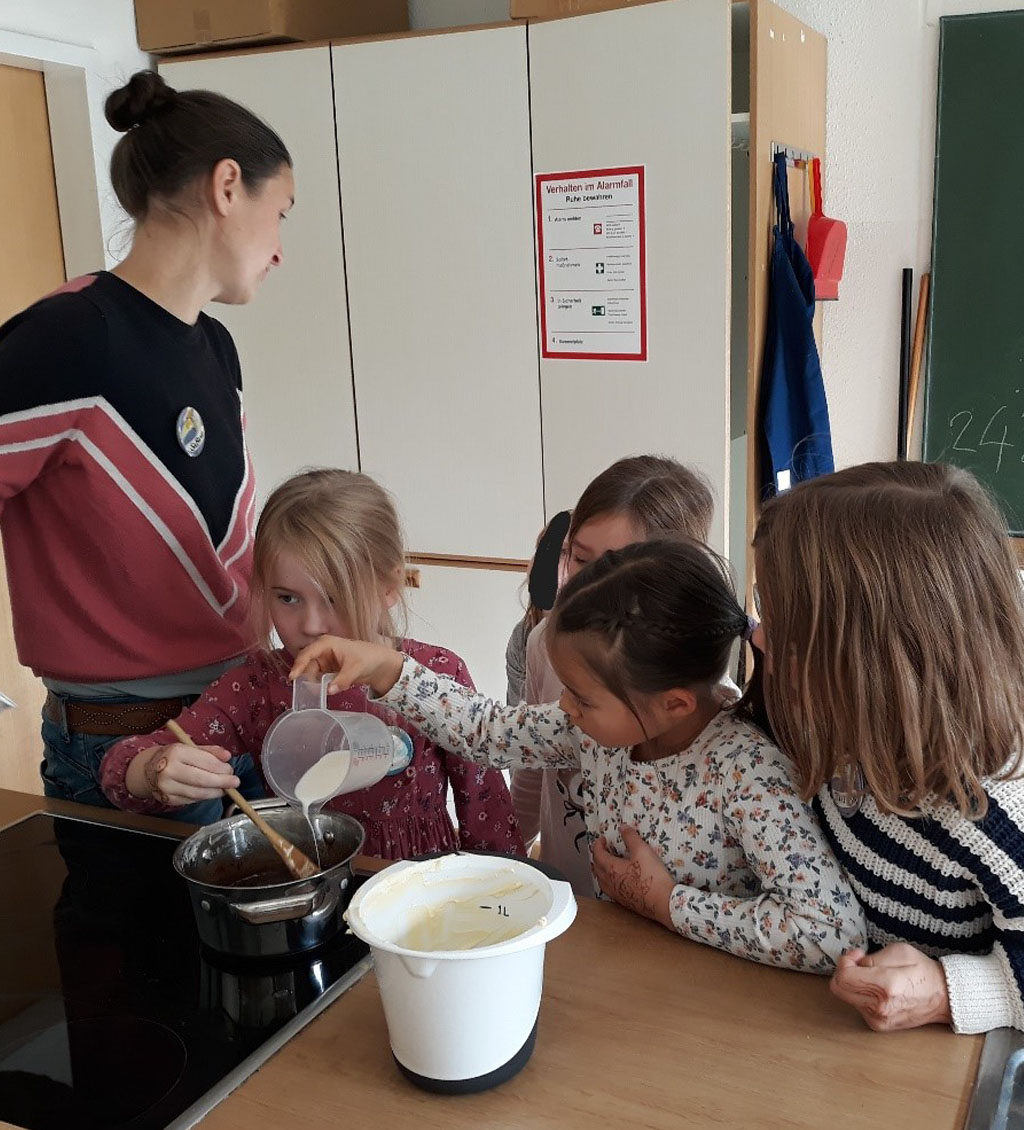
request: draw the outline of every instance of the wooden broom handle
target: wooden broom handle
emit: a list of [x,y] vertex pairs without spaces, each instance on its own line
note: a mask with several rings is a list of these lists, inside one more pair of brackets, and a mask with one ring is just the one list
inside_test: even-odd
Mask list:
[[930,273],[924,273],[921,278],[908,390],[908,415],[906,440],[908,449],[913,435],[915,412],[920,380],[930,285]]

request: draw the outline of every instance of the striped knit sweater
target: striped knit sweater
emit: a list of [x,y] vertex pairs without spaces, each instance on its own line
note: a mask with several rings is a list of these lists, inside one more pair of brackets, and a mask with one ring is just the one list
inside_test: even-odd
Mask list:
[[822,826],[865,911],[872,949],[900,940],[941,961],[945,972],[954,1030],[972,1034],[1006,1026],[1024,1029],[1024,779],[986,782],[990,808],[982,821],[967,821],[949,804],[929,804],[920,818],[908,819],[880,812],[872,799],[866,797],[859,812],[847,819],[839,812],[827,786],[813,803]]

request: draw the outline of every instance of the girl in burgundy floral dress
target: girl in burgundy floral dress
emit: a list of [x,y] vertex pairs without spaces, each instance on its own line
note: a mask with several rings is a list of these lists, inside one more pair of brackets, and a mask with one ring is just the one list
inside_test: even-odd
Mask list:
[[[248,751],[258,763],[264,737],[273,721],[291,706],[292,691],[286,677],[297,652],[325,633],[390,644],[425,666],[470,688],[474,686],[462,659],[442,647],[399,637],[394,614],[403,605],[404,551],[397,514],[387,493],[367,475],[326,468],[295,476],[273,492],[260,517],[255,540],[253,591],[263,639],[275,628],[284,648],[259,650],[215,681],[176,721],[199,746],[178,744],[168,729],[121,740],[108,751],[100,768],[104,794],[120,809],[153,814],[222,795],[225,788],[238,786],[228,758]],[[388,858],[403,858],[440,850],[483,849],[522,854],[523,845],[504,780],[499,771],[481,768],[437,746],[409,722],[368,699],[366,687],[355,687],[329,697],[328,709],[379,713],[389,725],[399,725],[413,738],[415,757],[404,773],[357,792],[334,798],[326,807],[355,817],[366,829],[365,853]],[[448,783],[452,785],[460,829],[454,828],[446,807]]]

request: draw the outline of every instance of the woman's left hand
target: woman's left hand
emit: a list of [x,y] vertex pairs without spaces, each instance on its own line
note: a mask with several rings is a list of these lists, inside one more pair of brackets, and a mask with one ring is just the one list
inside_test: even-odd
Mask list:
[[637,913],[655,920],[670,929],[674,929],[670,914],[670,897],[676,883],[654,849],[644,841],[634,827],[623,826],[621,832],[626,855],[621,857],[613,853],[604,837],[595,842],[592,855],[594,871],[602,891],[621,905]]
[[952,1024],[945,973],[940,963],[906,943],[893,943],[870,955],[861,950],[853,950],[841,956],[829,986],[835,995],[858,1010],[871,1028],[879,1032],[913,1028],[933,1023]]

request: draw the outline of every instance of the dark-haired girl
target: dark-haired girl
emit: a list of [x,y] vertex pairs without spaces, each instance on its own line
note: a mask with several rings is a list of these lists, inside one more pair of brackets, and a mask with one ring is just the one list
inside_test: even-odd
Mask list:
[[495,768],[579,765],[596,878],[603,894],[687,937],[762,963],[821,973],[830,972],[844,950],[864,937],[864,918],[808,806],[799,799],[788,760],[759,729],[722,705],[719,690],[733,642],[751,627],[733,592],[725,563],[697,541],[650,541],[611,552],[584,568],[562,588],[549,620],[548,649],[564,691],[559,705],[506,707],[473,692],[390,649],[326,636],[298,654],[292,676],[308,670],[338,671],[331,688],[364,684],[447,750]]
[[[106,806],[97,775],[105,747],[121,736],[150,731],[175,714],[253,642],[246,618],[255,489],[243,435],[240,365],[229,333],[201,310],[210,302],[247,303],[281,255],[280,226],[294,199],[291,158],[280,138],[248,110],[210,91],[175,92],[152,72],[139,72],[105,103],[108,122],[123,134],[111,158],[113,191],[135,224],[130,253],[114,270],[77,278],[0,327],[0,520],[19,660],[42,677],[48,689],[43,726],[46,795]],[[182,820],[209,820],[220,813],[220,802],[178,810]]]

